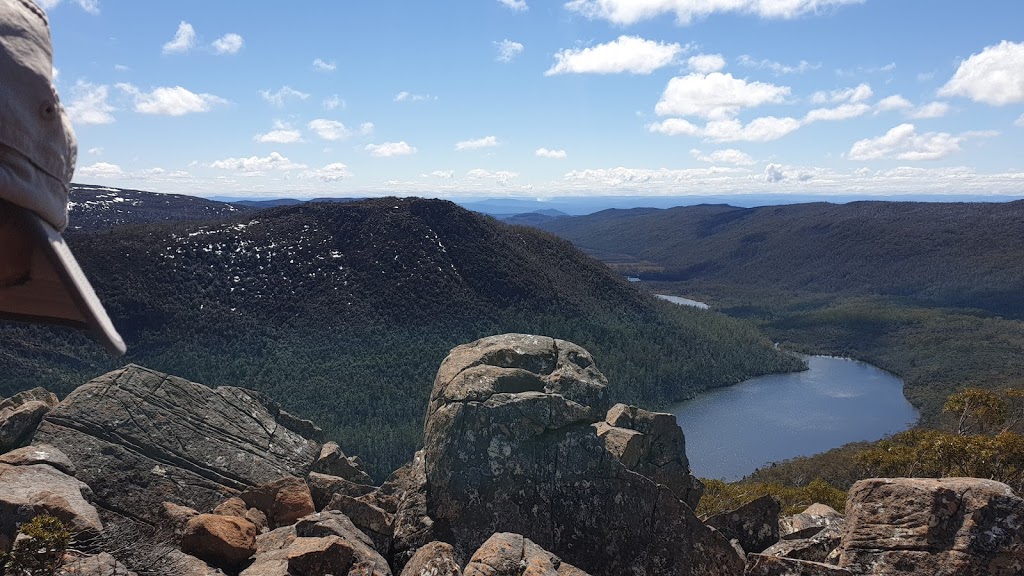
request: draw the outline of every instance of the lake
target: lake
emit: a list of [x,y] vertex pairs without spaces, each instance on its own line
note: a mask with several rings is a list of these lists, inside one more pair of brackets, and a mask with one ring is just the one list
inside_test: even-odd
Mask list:
[[822,356],[801,356],[808,364],[809,370],[797,373],[771,375],[751,379],[733,386],[705,392],[693,399],[670,407],[686,436],[686,449],[692,473],[700,477],[737,480],[769,462],[822,452],[849,442],[880,439],[886,435],[905,430],[917,420],[918,412],[903,396],[903,380],[872,365],[854,360]]

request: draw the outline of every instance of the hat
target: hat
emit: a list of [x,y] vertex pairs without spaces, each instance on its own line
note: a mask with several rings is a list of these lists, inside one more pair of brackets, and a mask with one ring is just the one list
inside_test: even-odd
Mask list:
[[125,352],[125,345],[61,235],[68,222],[68,194],[77,154],[74,132],[52,84],[52,51],[47,19],[44,12],[30,0],[0,0],[0,317],[67,324],[86,329],[110,351],[119,355]]

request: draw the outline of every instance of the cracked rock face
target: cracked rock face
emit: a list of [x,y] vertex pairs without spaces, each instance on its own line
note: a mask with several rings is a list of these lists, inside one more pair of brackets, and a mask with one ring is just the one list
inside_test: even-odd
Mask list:
[[846,522],[840,546],[840,565],[858,574],[940,574],[944,576],[1007,576],[1024,574],[1024,502],[1006,485],[995,481],[972,478],[925,479],[921,478],[876,478],[857,482],[848,493]]
[[427,510],[438,539],[452,543],[463,561],[495,532],[513,532],[527,538],[594,575],[631,574],[702,574],[711,576],[743,573],[743,563],[724,537],[703,525],[671,490],[630,469],[606,449],[592,424],[604,419],[608,408],[606,381],[588,352],[573,343],[537,336],[508,333],[454,348],[437,373],[426,420],[424,461],[427,483]]
[[77,477],[93,487],[99,507],[134,518],[156,523],[164,501],[208,511],[235,492],[289,475],[303,476],[319,455],[321,445],[293,430],[316,433],[313,426],[290,415],[259,393],[235,387],[212,388],[134,365],[105,374],[78,388],[47,414],[36,433],[33,441],[52,445],[67,455],[77,470]]

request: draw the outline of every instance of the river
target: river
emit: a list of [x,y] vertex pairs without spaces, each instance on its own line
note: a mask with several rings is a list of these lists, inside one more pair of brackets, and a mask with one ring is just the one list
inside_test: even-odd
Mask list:
[[895,376],[867,363],[846,359],[822,356],[802,356],[808,363],[809,371],[765,376],[748,380],[733,386],[712,390],[670,408],[685,433],[687,453],[693,473],[700,477],[737,480],[767,463],[822,452],[849,442],[880,439],[886,435],[905,430],[917,420],[918,413],[903,396],[903,382]]

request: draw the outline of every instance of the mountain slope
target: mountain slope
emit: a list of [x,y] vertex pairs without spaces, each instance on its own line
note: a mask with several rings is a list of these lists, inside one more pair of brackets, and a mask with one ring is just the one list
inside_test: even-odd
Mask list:
[[[128,361],[212,385],[238,385],[258,389],[280,399],[286,408],[324,423],[327,433],[364,458],[377,474],[392,470],[406,460],[420,440],[422,409],[438,364],[453,346],[502,331],[538,333],[574,341],[590,350],[610,380],[613,397],[651,406],[682,398],[709,387],[730,384],[755,374],[799,368],[797,361],[774,350],[768,340],[747,325],[719,315],[656,302],[559,238],[532,229],[509,226],[442,201],[390,198],[346,204],[311,203],[275,208],[220,222],[136,226],[76,235],[72,246],[129,345]],[[0,394],[42,382],[63,392],[114,366],[76,333],[38,327],[1,327],[0,368],[8,375]]]
[[69,228],[72,232],[102,230],[128,224],[141,224],[163,222],[215,220],[251,211],[251,207],[213,201],[193,196],[149,192],[72,183],[69,202],[71,224]]

